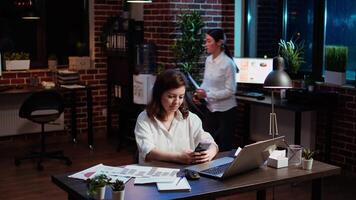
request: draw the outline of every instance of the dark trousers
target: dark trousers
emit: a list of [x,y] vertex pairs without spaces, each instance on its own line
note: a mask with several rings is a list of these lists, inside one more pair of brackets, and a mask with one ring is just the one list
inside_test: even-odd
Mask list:
[[235,137],[234,137],[236,125],[237,116],[237,112],[236,107],[235,107],[223,112],[208,112],[206,118],[203,123],[203,127],[205,131],[209,132],[211,134],[218,145],[220,151],[227,151],[237,147],[237,141],[235,141]]

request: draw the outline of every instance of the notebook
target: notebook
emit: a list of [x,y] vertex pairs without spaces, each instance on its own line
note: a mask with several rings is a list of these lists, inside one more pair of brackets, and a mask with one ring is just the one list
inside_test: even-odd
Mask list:
[[276,138],[257,142],[249,145],[246,145],[235,158],[231,157],[224,157],[205,163],[195,165],[184,168],[190,170],[195,171],[201,174],[216,178],[225,178],[241,173],[260,167],[268,158],[270,152],[276,148],[276,146],[281,144],[284,140],[284,136]]
[[185,177],[178,177],[172,182],[163,182],[157,183],[158,192],[159,191],[191,191],[191,187],[189,183]]

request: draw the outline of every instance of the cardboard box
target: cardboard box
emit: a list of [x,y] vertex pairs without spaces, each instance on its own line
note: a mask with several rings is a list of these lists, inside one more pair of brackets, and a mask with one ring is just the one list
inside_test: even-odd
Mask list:
[[90,57],[88,56],[79,57],[75,56],[70,56],[68,57],[69,63],[69,69],[71,70],[75,70],[90,69],[91,65],[90,64]]
[[134,103],[139,104],[147,105],[151,99],[152,95],[152,90],[154,83],[156,79],[156,76],[149,74],[141,74],[137,75],[134,75],[133,78],[133,99]]

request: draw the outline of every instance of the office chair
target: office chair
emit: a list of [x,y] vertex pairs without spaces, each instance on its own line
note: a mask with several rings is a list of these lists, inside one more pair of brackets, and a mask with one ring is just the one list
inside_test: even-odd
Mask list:
[[41,129],[40,138],[41,136],[40,152],[33,152],[23,157],[19,158],[15,158],[15,165],[18,166],[20,165],[20,161],[30,159],[34,159],[38,158],[37,164],[37,168],[39,171],[43,170],[42,162],[44,158],[53,159],[64,160],[67,166],[73,164],[68,157],[64,156],[62,151],[46,152],[45,138],[44,125],[54,121],[60,117],[64,110],[64,103],[61,95],[57,92],[53,90],[45,90],[33,93],[27,98],[21,106],[19,113],[19,117],[27,119],[35,123],[41,124]]

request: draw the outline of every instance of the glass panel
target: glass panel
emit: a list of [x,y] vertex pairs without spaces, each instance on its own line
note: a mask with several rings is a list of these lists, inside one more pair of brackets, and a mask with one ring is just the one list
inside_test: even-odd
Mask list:
[[[88,4],[89,0],[53,0],[49,1],[41,0],[0,0],[0,51],[5,52],[9,51],[16,52],[25,52],[30,54],[31,66],[40,67],[46,67],[47,63],[47,56],[54,54],[58,57],[58,64],[63,65],[68,64],[68,56],[89,56],[89,19]],[[35,12],[41,16],[39,20],[25,20],[21,18],[30,10]]]
[[278,42],[281,37],[282,27],[282,5],[281,0],[252,0],[247,2],[247,29],[246,40],[245,57],[258,57],[260,58],[266,56],[271,58],[277,55],[278,49]]
[[303,71],[312,72],[312,54],[313,32],[313,21],[314,10],[313,12],[314,6],[313,1],[307,0],[287,0],[287,19],[283,19],[287,21],[287,30],[283,30],[287,32],[287,38],[284,38],[289,41],[291,39],[299,41],[304,41],[304,57],[305,63],[301,67],[299,71]]
[[327,6],[326,23],[325,46],[330,45],[337,45],[344,46],[348,47],[348,56],[346,72],[346,76],[347,80],[355,80],[356,61],[356,57],[352,55],[356,55],[356,38],[354,35],[356,32],[356,5],[354,0],[327,0]]

